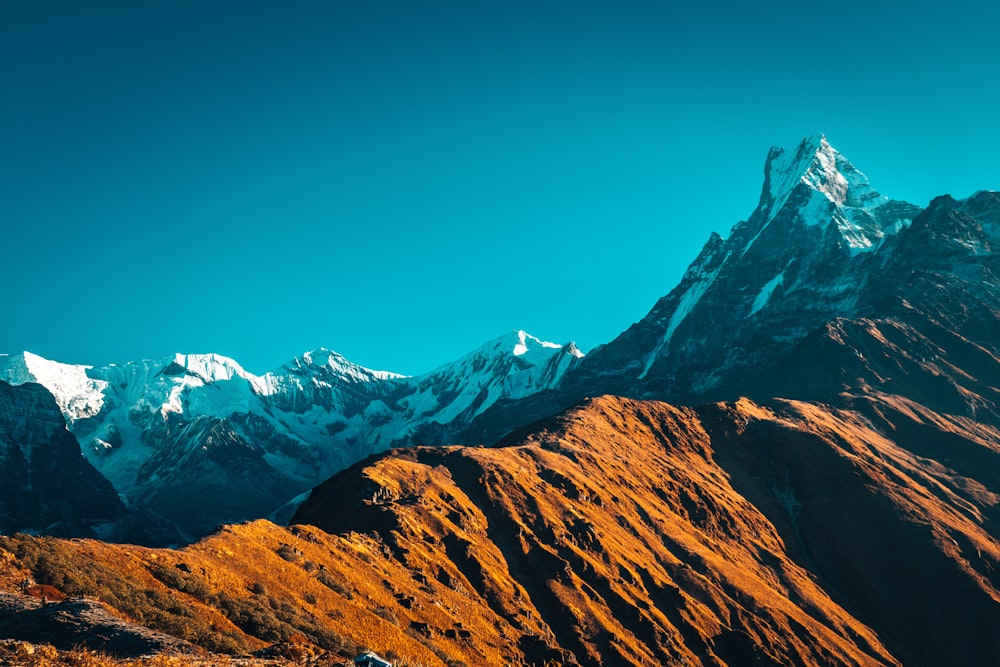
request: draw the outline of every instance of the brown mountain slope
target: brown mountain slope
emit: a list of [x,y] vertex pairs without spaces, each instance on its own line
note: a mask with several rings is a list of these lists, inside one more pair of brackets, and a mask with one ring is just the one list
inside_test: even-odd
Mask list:
[[758,665],[997,664],[1000,652],[993,630],[1000,622],[998,517],[1000,433],[964,418],[938,414],[896,397],[884,395],[857,401],[854,410],[835,410],[813,403],[774,401],[765,407],[745,400],[695,410],[609,397],[596,398],[490,448],[417,448],[393,451],[350,468],[316,489],[294,519],[306,525],[285,529],[263,521],[228,528],[180,551],[19,536],[0,539],[0,579],[10,591],[27,576],[66,593],[95,595],[123,616],[215,651],[242,653],[276,643],[309,654],[317,645],[345,657],[362,645],[394,656],[402,665],[579,663],[587,665],[671,664]]
[[[711,439],[694,410],[607,397],[590,401],[520,438],[511,439],[496,448],[412,449],[391,454],[338,475],[316,490],[294,519],[333,532],[378,528],[395,555],[411,568],[468,592],[479,608],[486,607],[511,628],[504,636],[521,636],[519,647],[530,661],[546,657],[542,644],[570,650],[582,664],[652,664],[657,661],[708,665],[869,664],[896,663],[874,633],[830,598],[811,574],[788,556],[782,537],[768,518],[735,490],[726,471],[716,463]],[[748,404],[738,407],[733,423],[767,413]]]
[[995,629],[1000,621],[1000,579],[996,570],[1000,559],[997,517],[1000,464],[1000,433],[966,418],[941,415],[899,397],[882,395],[865,399],[857,411],[836,411],[816,404],[776,401],[767,413],[743,403],[704,408],[705,423],[712,432],[716,458],[730,475],[735,488],[773,520],[793,559],[814,572],[832,597],[877,631],[881,640],[907,665],[998,664],[1000,645]]
[[878,394],[851,399],[855,410],[837,410],[817,404],[776,400],[766,407],[745,400],[693,410],[607,397],[591,401],[493,449],[409,450],[359,467],[320,486],[295,519],[336,531],[377,524],[399,556],[417,568],[434,568],[442,553],[501,616],[527,615],[585,664],[640,663],[651,656],[710,664],[859,664],[898,659],[909,665],[994,664],[1000,661],[1000,642],[993,630],[1000,621],[998,511],[1000,496],[1000,432],[966,416],[940,414],[898,396]]

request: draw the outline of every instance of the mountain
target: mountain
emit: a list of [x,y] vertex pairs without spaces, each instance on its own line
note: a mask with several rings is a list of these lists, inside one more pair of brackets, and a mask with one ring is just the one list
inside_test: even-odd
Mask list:
[[29,578],[64,595],[97,595],[121,614],[215,652],[236,653],[265,648],[297,655],[349,656],[359,645],[422,664],[958,665],[1000,662],[1000,381],[1000,194],[984,190],[964,199],[940,196],[923,209],[885,197],[819,134],[790,151],[770,150],[758,207],[725,238],[714,234],[680,281],[644,318],[588,356],[514,332],[422,377],[408,378],[363,369],[324,349],[307,354],[262,377],[244,372],[235,362],[206,354],[104,368],[65,367],[24,354],[0,362],[0,377],[46,383],[90,457],[120,479],[130,503],[150,503],[195,534],[207,527],[202,510],[214,520],[279,502],[325,471],[339,471],[288,506],[290,529],[263,520],[224,528],[180,551],[26,536],[0,537],[0,586]]
[[0,532],[35,531],[54,535],[108,537],[124,514],[124,508],[113,488],[81,454],[79,444],[67,429],[53,396],[39,384],[27,384],[16,387],[0,380]]
[[[497,403],[467,426],[470,440],[492,441],[523,420],[555,413],[583,397],[609,392],[703,406],[692,410],[609,397],[592,400],[501,440],[495,449],[402,450],[358,465],[319,487],[292,518],[342,534],[372,525],[402,561],[419,570],[457,568],[461,584],[501,614],[534,609],[552,624],[537,633],[584,664],[639,664],[644,658],[698,664],[993,664],[1000,656],[993,628],[1000,614],[997,561],[1000,556],[1000,287],[998,258],[1000,194],[986,190],[961,201],[944,195],[922,209],[884,197],[821,137],[813,137],[792,152],[770,151],[759,207],[725,239],[713,236],[677,286],[642,320],[573,367],[554,388],[516,401]],[[864,655],[848,655],[816,627],[838,627]],[[785,603],[812,618],[776,619]],[[797,586],[795,567],[819,590]],[[739,572],[738,582],[725,580],[732,567]]]
[[564,348],[515,330],[428,374],[412,377],[358,367],[330,349],[311,351],[260,377],[246,371],[234,360],[216,354],[182,355],[101,367],[60,364],[27,352],[0,358],[0,378],[13,383],[39,382],[50,390],[89,461],[109,480],[130,506],[151,510],[177,527],[189,540],[208,533],[220,524],[268,516],[335,472],[375,452],[409,443],[426,433],[442,439],[450,422],[465,423],[501,400],[514,400],[553,386],[584,355],[572,345]]
[[411,569],[447,582],[513,625],[573,654],[581,664],[644,664],[656,660],[680,664],[994,664],[1000,657],[1000,645],[991,629],[1000,621],[1000,527],[996,501],[1000,487],[1000,433],[969,420],[935,413],[902,398],[872,399],[884,417],[877,424],[859,412],[782,399],[709,404],[695,410],[662,403],[605,397],[592,399],[491,448],[425,448],[397,450],[347,470],[316,489],[293,519],[338,534],[375,529],[394,556]]
[[924,209],[886,197],[821,135],[806,138],[795,150],[770,149],[766,162],[758,207],[725,238],[713,234],[678,284],[641,320],[585,357],[573,345],[559,346],[513,331],[428,374],[412,377],[366,369],[325,348],[309,352],[262,376],[249,373],[235,361],[216,354],[183,355],[97,368],[59,364],[28,353],[0,358],[0,378],[15,383],[38,381],[51,391],[90,461],[107,477],[130,506],[145,507],[167,518],[192,540],[223,523],[263,516],[288,517],[303,494],[325,478],[373,453],[411,444],[490,443],[529,423],[565,409],[588,396],[611,394],[691,405],[746,396],[763,401],[777,395],[851,408],[876,391],[903,395],[937,411],[998,423],[997,267],[994,247],[1000,234],[999,194],[985,190],[963,201],[941,196]]
[[130,505],[150,507],[194,539],[222,523],[272,514],[287,517],[303,494],[324,478],[375,452],[410,444],[489,443],[530,422],[564,410],[583,398],[606,393],[690,405],[749,396],[762,401],[774,396],[821,401],[847,408],[874,390],[902,394],[936,410],[998,420],[997,283],[998,193],[983,191],[965,200],[940,197],[924,209],[885,197],[820,134],[806,139],[794,150],[770,149],[766,162],[758,207],[725,238],[713,234],[678,284],[639,322],[585,357],[573,346],[560,347],[515,330],[430,373],[412,378],[364,368],[327,349],[311,351],[260,377],[221,355],[184,355],[97,368],[59,364],[28,353],[0,358],[0,378],[15,383],[39,381],[51,391],[87,455]]
[[850,407],[850,397],[881,391],[905,394],[936,409],[998,422],[998,330],[1000,262],[994,248],[1000,241],[1000,193],[982,190],[965,200],[939,196],[924,209],[880,195],[861,172],[819,135],[805,139],[793,152],[773,147],[767,157],[760,203],[748,219],[735,225],[727,239],[713,233],[678,285],[655,304],[650,312],[612,341],[593,350],[552,389],[519,401],[499,404],[464,429],[466,440],[494,441],[520,423],[550,415],[588,396],[606,393],[690,405],[749,396],[763,401],[775,396],[823,401]]
[[675,288],[655,305],[648,315],[609,344],[595,351],[579,383],[587,386],[604,385],[615,393],[667,397],[692,402],[728,393],[730,387],[738,386],[820,325],[836,317],[854,316],[885,254],[891,254],[892,240],[909,227],[921,209],[878,194],[866,177],[832,147],[821,134],[804,140],[794,152],[772,147],[765,164],[764,182],[758,206],[747,220],[736,225],[726,240],[713,234]]

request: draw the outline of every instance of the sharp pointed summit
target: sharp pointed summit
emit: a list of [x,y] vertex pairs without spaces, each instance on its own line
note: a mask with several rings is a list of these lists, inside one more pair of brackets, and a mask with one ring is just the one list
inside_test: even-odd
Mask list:
[[799,185],[803,185],[823,195],[833,204],[871,209],[889,200],[872,187],[867,177],[829,143],[824,134],[819,133],[802,140],[794,152],[778,147],[771,147],[765,166],[765,181],[760,204],[774,203],[773,211],[777,210]]
[[854,254],[871,250],[883,239],[909,224],[918,210],[915,206],[893,200],[877,191],[865,175],[831,145],[822,133],[803,139],[794,151],[772,146],[765,162],[765,177],[759,204],[747,222],[734,228],[734,235],[745,239],[740,256],[749,251],[775,221],[780,223],[777,229],[767,233],[801,233],[804,227],[817,228],[825,237],[826,242]]
[[733,227],[728,238],[713,234],[674,290],[661,299],[646,317],[613,341],[591,353],[579,372],[585,384],[596,385],[604,392],[687,400],[691,397],[714,397],[716,388],[732,383],[727,378],[764,365],[765,358],[806,335],[811,329],[832,318],[853,316],[876,264],[876,256],[886,241],[908,227],[921,209],[880,194],[860,170],[834,148],[821,133],[803,139],[794,150],[771,148],[765,163],[763,188],[759,204],[749,217]]

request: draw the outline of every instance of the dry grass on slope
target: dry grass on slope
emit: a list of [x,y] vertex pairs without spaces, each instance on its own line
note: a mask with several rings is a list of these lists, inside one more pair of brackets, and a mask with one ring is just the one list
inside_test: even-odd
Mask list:
[[[336,659],[352,657],[365,647],[393,657],[397,663],[416,665],[447,665],[454,657],[409,628],[406,613],[415,616],[422,612],[390,583],[397,579],[417,588],[409,572],[386,557],[380,541],[363,535],[331,536],[315,529],[301,528],[290,530],[262,521],[226,528],[203,541],[182,550],[151,549],[85,540],[61,540],[28,536],[0,537],[0,586],[14,591],[26,577],[57,588],[66,594],[93,596],[131,621],[182,638],[214,653],[245,655],[275,644],[295,654]],[[425,594],[419,606],[433,606],[434,602]],[[458,644],[442,637],[445,647]],[[446,593],[444,605],[454,601]]]
[[[107,654],[82,648],[69,651],[61,651],[49,644],[35,644],[14,640],[0,640],[0,665],[7,667],[288,667],[305,664],[300,661],[254,659],[248,658],[232,658],[217,655],[198,657],[187,655],[161,654],[137,658],[116,658]],[[329,662],[330,666],[344,664],[338,661],[337,663]]]
[[61,594],[95,596],[125,621],[155,628],[217,654],[246,655],[268,647],[286,658],[336,665],[366,647],[408,666],[585,664],[813,665],[944,664],[948,657],[1000,656],[981,626],[1000,622],[996,591],[1000,550],[994,537],[998,479],[991,478],[994,434],[889,397],[858,411],[839,411],[809,403],[775,401],[765,406],[743,401],[694,410],[603,396],[491,448],[444,447],[397,450],[347,469],[316,489],[288,529],[263,521],[231,526],[185,549],[171,550],[24,536],[0,537],[0,589],[14,590],[27,576]]
[[764,416],[749,402],[703,408],[703,420],[712,425],[716,456],[730,474],[735,487],[774,521],[784,537],[789,555],[808,566],[829,591],[877,629],[881,638],[905,664],[995,664],[1000,658],[1000,640],[994,630],[1000,622],[1000,493],[1000,432],[960,416],[939,414],[899,396],[873,395],[857,401],[855,410],[834,410],[826,406],[795,401],[773,401],[773,414]]
[[711,441],[694,412],[662,404],[605,397],[588,403],[540,426],[529,435],[494,448],[415,449],[388,454],[363,469],[346,472],[320,487],[295,518],[337,533],[378,525],[395,556],[409,567],[470,595],[470,611],[480,614],[472,635],[491,621],[503,628],[525,660],[549,658],[569,649],[582,664],[648,664],[658,661],[695,664],[896,664],[874,633],[831,600],[808,572],[787,558],[782,539],[770,521],[731,487],[727,473],[713,461]]

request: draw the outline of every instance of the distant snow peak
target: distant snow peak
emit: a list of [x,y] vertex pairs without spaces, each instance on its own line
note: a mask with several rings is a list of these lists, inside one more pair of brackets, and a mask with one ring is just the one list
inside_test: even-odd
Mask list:
[[517,341],[513,348],[512,353],[516,356],[521,356],[527,353],[533,348],[537,347],[555,349],[559,349],[563,346],[554,343],[542,340],[529,334],[523,330],[517,330],[515,333]]
[[567,371],[584,355],[572,342],[567,347],[535,337],[523,330],[512,330],[488,342],[457,360],[442,366],[427,374],[407,380],[417,390],[399,402],[413,412],[439,424],[446,424],[458,418],[471,419],[487,410],[499,401],[523,398],[543,390],[556,387]]
[[[321,346],[314,350],[303,353],[301,357],[294,358],[285,368],[304,370],[311,368],[328,368],[339,376],[356,381],[364,381],[397,379],[407,377],[403,375],[388,371],[374,370],[355,364],[339,353]],[[280,369],[276,374],[281,374]]]
[[832,146],[820,132],[803,140],[793,153],[779,147],[772,147],[768,157],[766,171],[767,196],[772,204],[772,213],[777,213],[798,184],[804,184],[836,206],[849,206],[870,210],[890,200],[879,194],[871,185],[866,176]]
[[343,356],[331,350],[322,347],[311,351],[308,351],[302,354],[301,361],[304,365],[327,366],[335,368],[340,368],[346,366],[348,362]]
[[89,377],[88,372],[91,366],[64,364],[50,360],[26,351],[21,353],[0,358],[0,379],[15,385],[33,382],[40,384],[53,394],[60,409],[69,423],[91,417],[100,412],[104,403],[104,391],[109,383]]
[[249,379],[250,375],[233,359],[212,353],[204,354],[190,354],[176,353],[173,357],[171,363],[181,367],[190,373],[196,375],[206,382],[224,381],[239,377]]

